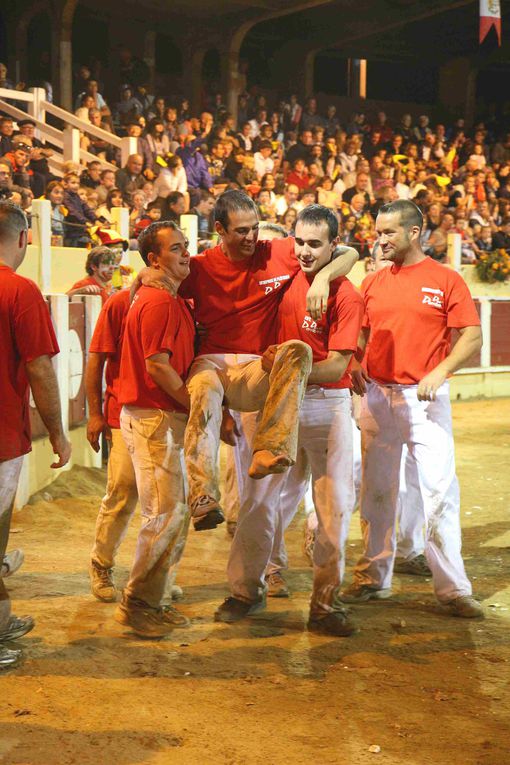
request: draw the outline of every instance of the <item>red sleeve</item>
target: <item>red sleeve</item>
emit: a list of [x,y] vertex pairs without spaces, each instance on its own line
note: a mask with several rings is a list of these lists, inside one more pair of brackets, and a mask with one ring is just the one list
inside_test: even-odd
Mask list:
[[53,356],[59,353],[59,348],[47,305],[42,296],[37,286],[28,280],[25,280],[18,292],[14,320],[14,327],[16,346],[23,361],[29,362],[43,355]]
[[368,316],[366,309],[366,295],[370,284],[373,278],[366,277],[363,281],[360,288],[361,295],[364,307],[362,322],[362,329],[370,329],[370,324]]
[[450,328],[461,328],[469,326],[480,326],[480,320],[471,294],[463,278],[456,272],[451,272],[452,277],[446,297],[447,325]]
[[301,269],[295,254],[293,237],[288,237],[284,239],[274,239],[269,242],[268,243],[271,248],[271,259],[277,259],[286,271],[293,276]]
[[362,296],[353,288],[338,290],[332,309],[328,341],[328,350],[337,351],[356,351],[358,346],[358,340],[364,314],[364,306]]
[[99,315],[94,331],[90,346],[89,351],[95,353],[113,354],[118,353],[121,334],[122,323],[125,313],[123,306],[117,301],[109,299],[104,305]]
[[156,354],[167,352],[171,357],[173,354],[180,320],[176,301],[168,295],[168,300],[160,302],[145,307],[140,319],[141,339],[142,351],[145,360]]

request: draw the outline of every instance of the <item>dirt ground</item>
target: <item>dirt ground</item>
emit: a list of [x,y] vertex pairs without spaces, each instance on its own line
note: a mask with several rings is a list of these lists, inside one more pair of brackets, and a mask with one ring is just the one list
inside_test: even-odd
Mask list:
[[[45,497],[15,514],[10,547],[22,547],[27,555],[24,567],[9,581],[16,614],[31,614],[38,620],[35,630],[18,643],[26,649],[25,663],[0,677],[0,762],[10,765],[170,765],[327,765],[430,765],[510,765],[510,519],[510,399],[454,404],[466,565],[476,593],[488,609],[485,621],[456,619],[443,615],[434,602],[430,582],[408,576],[395,576],[395,599],[354,608],[361,631],[347,640],[311,635],[305,629],[311,572],[302,553],[302,517],[297,518],[287,535],[291,567],[287,576],[293,593],[289,600],[270,601],[266,612],[234,627],[213,623],[213,611],[226,594],[225,565],[230,544],[223,527],[207,533],[191,533],[178,580],[187,594],[181,608],[192,620],[192,626],[159,643],[139,640],[113,621],[114,605],[97,603],[89,593],[87,565],[104,472],[76,468],[47,489]],[[136,538],[136,520],[121,550],[115,576],[119,586],[125,581]],[[354,516],[349,544],[349,571],[360,550],[358,514]]]

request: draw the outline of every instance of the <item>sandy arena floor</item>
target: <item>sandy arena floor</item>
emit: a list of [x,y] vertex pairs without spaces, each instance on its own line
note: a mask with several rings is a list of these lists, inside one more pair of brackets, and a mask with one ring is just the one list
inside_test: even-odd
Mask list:
[[[23,547],[27,563],[9,582],[16,614],[31,613],[38,620],[35,630],[21,641],[27,651],[24,664],[0,678],[0,762],[9,765],[165,765],[175,763],[182,765],[366,765],[509,765],[510,761],[510,502],[510,399],[456,404],[454,408],[466,564],[476,592],[487,608],[486,621],[458,620],[439,613],[428,582],[410,576],[395,576],[395,600],[355,608],[361,631],[347,640],[310,635],[304,630],[311,573],[302,552],[302,520],[297,518],[287,536],[291,565],[288,577],[293,596],[288,600],[270,601],[267,612],[235,626],[213,624],[213,611],[226,594],[225,565],[230,544],[223,528],[190,536],[179,579],[187,594],[181,608],[192,620],[192,626],[161,642],[147,642],[126,633],[112,619],[114,605],[97,603],[88,592],[87,562],[104,475],[99,471],[76,469],[47,490],[48,495],[15,515],[10,547]],[[136,520],[120,552],[116,577],[119,586],[125,581],[136,538]],[[358,515],[354,516],[348,553],[351,566],[360,550]],[[373,744],[381,748],[379,754],[368,751]]]

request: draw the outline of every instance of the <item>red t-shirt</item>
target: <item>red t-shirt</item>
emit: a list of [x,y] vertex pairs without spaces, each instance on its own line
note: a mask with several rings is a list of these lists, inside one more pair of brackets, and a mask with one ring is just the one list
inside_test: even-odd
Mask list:
[[[71,290],[79,289],[83,287],[91,285],[94,286],[100,286],[93,276],[89,276],[85,278],[76,282],[70,289]],[[103,305],[113,293],[112,287],[102,287],[100,292],[96,293],[101,297]]]
[[299,264],[294,255],[294,239],[288,239],[257,242],[254,254],[250,259],[233,262],[226,257],[220,245],[206,251],[192,258],[190,275],[181,286],[179,294],[194,301],[195,317],[198,323],[206,327],[205,338],[200,340],[199,354],[229,353],[262,354],[267,347],[276,342],[277,313],[281,295],[299,269]]
[[368,376],[381,383],[416,384],[449,354],[451,329],[479,325],[480,321],[471,295],[463,279],[457,272],[426,257],[422,262],[406,267],[387,267],[366,277],[361,288],[365,306],[364,326],[371,329],[365,360]]
[[89,350],[93,353],[103,353],[108,356],[105,371],[106,388],[104,406],[104,416],[109,426],[113,428],[120,428],[120,407],[118,402],[121,350],[126,317],[130,306],[130,290],[121,290],[110,297],[103,307],[99,315],[94,331]]
[[171,365],[184,381],[194,356],[194,341],[195,327],[192,314],[188,306],[181,297],[175,298],[165,291],[142,286],[136,294],[127,314],[121,356],[118,400],[120,405],[129,405],[145,408],[152,408],[181,412],[186,411],[181,405],[163,391],[152,379],[146,370],[145,361],[152,355],[165,352],[169,354]]
[[29,386],[24,364],[44,355],[52,356],[58,353],[59,349],[47,305],[44,300],[38,287],[30,280],[20,276],[7,266],[0,265],[0,353],[1,357],[0,372],[0,460],[10,460],[27,453],[31,450],[31,434],[29,416]]
[[[306,296],[311,282],[301,270],[295,277],[282,299],[279,311],[279,320],[278,343],[298,338],[312,347],[314,362],[326,360],[329,351],[356,351],[363,317],[363,301],[360,294],[346,277],[341,277],[331,282],[327,311],[320,320],[313,320],[306,310]],[[350,388],[352,384],[350,373],[351,361],[339,382],[322,384],[326,388]]]

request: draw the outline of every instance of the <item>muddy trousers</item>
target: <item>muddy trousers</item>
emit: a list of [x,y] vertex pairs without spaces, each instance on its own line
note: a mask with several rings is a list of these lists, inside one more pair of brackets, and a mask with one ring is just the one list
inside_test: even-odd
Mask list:
[[[125,536],[138,501],[138,494],[135,473],[131,457],[120,429],[111,428],[112,438],[108,460],[106,493],[102,500],[96,523],[94,546],[90,557],[100,566],[107,569],[114,567],[116,555]],[[177,564],[170,567],[167,585],[167,593],[175,582],[177,571]],[[184,524],[182,533],[187,536],[188,524]],[[167,595],[167,599],[171,600],[171,594]]]
[[456,597],[471,594],[471,584],[467,578],[461,553],[460,504],[459,488],[455,470],[454,447],[448,382],[440,387],[433,402],[418,402],[416,385],[380,385],[371,382],[363,402],[360,420],[362,434],[363,468],[360,515],[364,544],[364,553],[356,565],[354,576],[357,583],[383,588],[391,587],[396,537],[395,532],[402,448],[405,444],[416,465],[416,475],[422,502],[425,531],[425,554],[432,573],[435,593],[439,601],[446,602]]
[[182,555],[186,536],[183,531],[187,526],[189,513],[185,501],[183,462],[183,438],[186,421],[186,414],[152,409],[146,409],[124,406],[121,413],[121,426],[122,434],[133,463],[142,515],[142,523],[129,579],[124,592],[127,598],[141,600],[154,607],[160,606],[164,596],[169,568],[177,564]]
[[261,411],[257,429],[251,444],[252,451],[266,450],[285,455],[294,463],[296,456],[299,412],[312,362],[311,347],[301,341],[293,340],[281,344],[278,348],[271,372],[263,372],[261,358],[253,355],[219,354],[199,356],[192,365],[187,384],[191,400],[190,414],[185,436],[185,450],[189,489],[189,501],[191,508],[199,496],[208,496],[219,501],[217,465],[223,404],[236,411]]
[[352,431],[350,419],[350,396],[348,391],[323,389],[318,386],[310,386],[306,393],[300,415],[298,435],[298,452],[304,450],[308,459],[297,463],[306,466],[300,477],[294,469],[283,475],[270,476],[255,482],[247,476],[246,465],[250,457],[254,426],[252,416],[240,416],[244,439],[240,439],[235,452],[237,473],[240,478],[241,503],[237,529],[232,544],[228,567],[228,577],[233,596],[250,602],[260,599],[265,589],[264,574],[272,555],[276,530],[282,514],[281,496],[289,496],[286,481],[293,481],[292,491],[296,496],[304,494],[308,478],[307,461],[311,467],[314,500],[318,516],[319,526],[314,553],[314,582],[310,609],[312,613],[324,613],[339,607],[334,598],[344,572],[344,551],[354,499],[352,460]]
[[[23,455],[10,460],[0,461],[0,563],[2,562],[6,551],[9,537],[12,513],[20,473],[23,462]],[[11,603],[5,586],[0,576],[0,631],[5,629],[9,620],[11,612]]]

